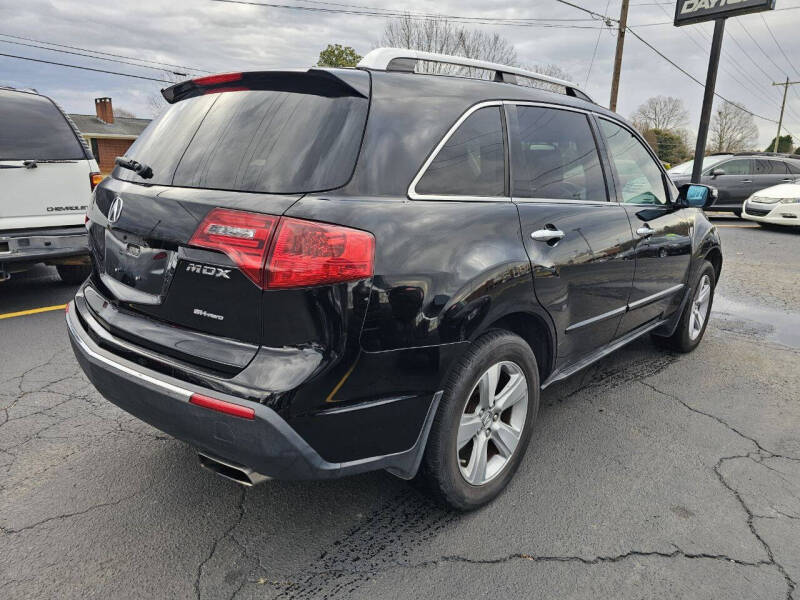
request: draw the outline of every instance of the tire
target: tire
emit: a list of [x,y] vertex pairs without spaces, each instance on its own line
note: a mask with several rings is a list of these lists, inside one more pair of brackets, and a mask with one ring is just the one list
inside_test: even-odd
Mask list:
[[742,218],[742,211],[740,210],[735,210],[733,211],[732,211],[735,216],[739,218]]
[[78,285],[88,278],[92,270],[92,266],[89,264],[85,265],[55,265],[60,278],[64,283],[72,285]]
[[[699,344],[702,339],[708,324],[710,313],[712,307],[716,282],[714,269],[711,263],[703,260],[703,264],[695,278],[691,291],[692,297],[685,307],[675,332],[669,337],[656,337],[659,344],[679,352],[686,353],[693,351]],[[707,304],[704,299],[701,304],[697,305],[699,295],[703,289],[707,289]],[[697,324],[698,315],[702,317],[702,322],[698,329]],[[699,309],[698,313],[693,315],[695,307]]]
[[[539,377],[536,359],[529,345],[521,337],[506,331],[496,330],[483,335],[468,349],[449,375],[429,437],[417,479],[440,501],[452,508],[463,511],[473,510],[488,503],[499,495],[513,477],[526,450],[539,406]],[[498,411],[495,399],[502,403],[505,392],[507,399],[517,398]],[[494,395],[490,392],[492,377],[496,383]],[[462,434],[462,448],[458,449],[460,430]],[[488,457],[484,463],[477,459],[481,456]]]

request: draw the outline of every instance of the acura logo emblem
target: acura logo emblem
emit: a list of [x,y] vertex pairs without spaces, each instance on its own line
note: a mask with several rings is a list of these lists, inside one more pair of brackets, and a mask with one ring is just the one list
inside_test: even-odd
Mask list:
[[107,217],[109,223],[115,223],[120,218],[123,207],[123,201],[121,197],[117,195],[111,205]]

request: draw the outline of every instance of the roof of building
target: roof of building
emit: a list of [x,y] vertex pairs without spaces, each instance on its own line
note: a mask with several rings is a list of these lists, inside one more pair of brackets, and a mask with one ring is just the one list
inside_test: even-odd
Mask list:
[[135,118],[127,117],[114,117],[114,123],[106,123],[94,115],[70,114],[69,116],[75,123],[81,133],[86,136],[124,136],[137,137],[145,128],[150,123],[150,119]]

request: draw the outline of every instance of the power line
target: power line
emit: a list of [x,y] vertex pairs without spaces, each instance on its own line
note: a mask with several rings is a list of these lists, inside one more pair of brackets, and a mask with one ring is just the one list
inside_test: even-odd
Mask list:
[[797,69],[794,64],[789,58],[783,48],[774,34],[771,28],[766,20],[762,14],[760,14],[761,19],[770,35],[781,53],[786,60],[792,70],[793,69],[800,76],[800,70]]
[[569,25],[558,22],[553,24],[552,19],[508,19],[488,17],[472,17],[425,13],[418,13],[412,14],[396,11],[392,12],[387,9],[378,9],[367,7],[366,11],[347,8],[330,8],[318,6],[307,6],[291,5],[274,2],[258,2],[251,0],[210,0],[214,2],[245,5],[320,13],[337,14],[346,14],[360,16],[386,18],[394,17],[399,18],[405,17],[413,20],[430,21],[448,20],[463,23],[532,27],[575,29],[597,29],[598,25]]
[[12,44],[41,49],[56,52],[86,57],[91,59],[107,61],[134,66],[136,67],[162,71],[168,71],[176,75],[183,76],[188,76],[187,73],[172,71],[166,68],[139,64],[134,62],[117,59],[95,56],[75,51],[52,48],[38,44],[32,44],[24,42],[0,39],[2,43]]
[[[587,87],[589,78],[591,73],[596,56],[599,44],[603,29],[599,29],[597,37],[594,47],[590,63],[585,80],[584,84],[584,88]],[[603,13],[607,13],[610,5],[611,0],[607,0],[607,3]]]
[[212,71],[181,65],[155,61],[124,55],[100,51],[92,50],[75,46],[44,41],[31,38],[4,33],[0,33],[1,36],[32,42],[47,44],[47,45],[93,53],[112,57],[129,59],[145,63],[185,69],[206,73],[212,73]]
[[165,83],[173,83],[167,80],[126,73],[112,71],[88,67],[56,62],[52,61],[3,53],[0,53],[0,56],[5,57],[24,60],[60,66],[96,72],[128,77]]

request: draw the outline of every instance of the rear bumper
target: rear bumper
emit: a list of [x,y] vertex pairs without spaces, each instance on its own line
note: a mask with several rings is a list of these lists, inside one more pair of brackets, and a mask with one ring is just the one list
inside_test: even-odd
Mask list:
[[[89,379],[103,396],[127,412],[174,437],[189,443],[203,453],[251,470],[266,477],[281,479],[326,479],[386,468],[404,479],[413,477],[418,468],[441,393],[434,395],[416,443],[406,451],[345,462],[327,462],[280,415],[265,405],[192,384],[143,367],[109,352],[94,343],[78,318],[75,303],[71,301],[66,317],[70,340],[79,363]],[[252,420],[224,414],[192,404],[188,401],[194,392],[252,408],[256,415]]]
[[88,255],[88,235],[83,225],[69,228],[15,231],[0,233],[0,263],[23,262],[43,262],[53,259],[75,256]]

